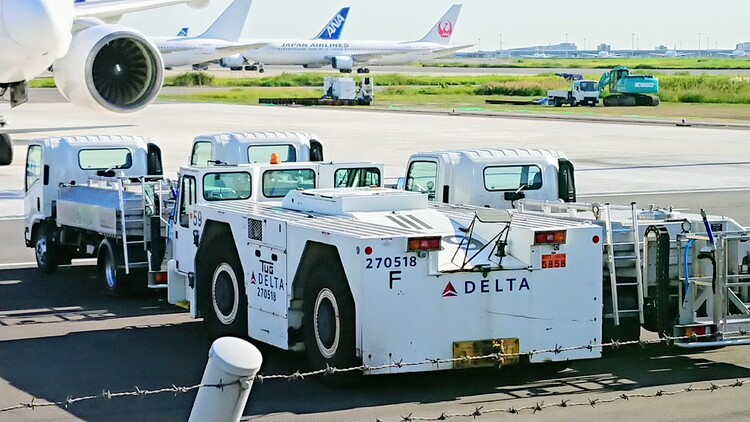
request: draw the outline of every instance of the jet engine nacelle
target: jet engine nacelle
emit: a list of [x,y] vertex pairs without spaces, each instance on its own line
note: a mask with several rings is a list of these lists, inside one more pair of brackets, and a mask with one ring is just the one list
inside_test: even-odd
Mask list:
[[340,69],[349,70],[353,68],[353,61],[352,57],[348,56],[336,56],[332,58],[332,67],[335,69]]
[[70,47],[66,55],[54,62],[54,76],[56,84],[63,96],[76,105],[96,110],[105,110],[116,113],[126,113],[138,111],[152,102],[160,91],[163,81],[163,62],[157,47],[143,35],[126,26],[103,24],[86,28],[74,34]]
[[239,68],[243,67],[246,63],[245,58],[240,54],[236,54],[236,55],[225,57],[219,60],[220,66],[227,68]]

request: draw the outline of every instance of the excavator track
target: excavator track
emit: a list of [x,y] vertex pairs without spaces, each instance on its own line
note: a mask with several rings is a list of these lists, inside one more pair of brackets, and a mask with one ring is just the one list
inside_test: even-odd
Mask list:
[[637,106],[658,106],[660,102],[659,98],[653,95],[637,94],[626,94],[618,93],[616,94],[612,94],[604,98],[603,101],[604,106],[626,107]]

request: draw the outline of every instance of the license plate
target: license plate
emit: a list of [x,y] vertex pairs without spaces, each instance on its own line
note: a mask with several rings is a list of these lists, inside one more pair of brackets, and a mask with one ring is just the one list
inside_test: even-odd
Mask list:
[[542,269],[563,268],[567,267],[567,259],[566,254],[547,254],[542,256]]
[[503,353],[500,361],[493,358],[459,360],[454,363],[455,368],[496,367],[504,365],[510,365],[519,363],[520,342],[518,338],[506,338],[502,339],[496,339],[472,341],[453,342],[453,357],[457,358],[481,356],[485,356],[495,353]]

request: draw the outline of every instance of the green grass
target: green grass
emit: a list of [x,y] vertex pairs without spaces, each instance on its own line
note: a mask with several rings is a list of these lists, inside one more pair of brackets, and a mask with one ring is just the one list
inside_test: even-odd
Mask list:
[[[375,77],[376,86],[387,87],[386,95],[443,95],[454,96],[458,94],[467,95],[497,95],[543,97],[549,89],[559,89],[570,86],[559,77],[549,74],[531,76],[489,75],[430,76],[424,75],[382,74]],[[658,75],[661,85],[660,97],[662,102],[685,103],[707,103],[750,104],[750,77],[737,76],[693,75],[682,73],[673,75]],[[195,86],[237,88],[243,87],[290,88],[312,87],[320,89],[324,78],[330,74],[317,72],[307,73],[282,74],[270,77],[250,78],[220,78],[204,72],[190,72],[167,78],[165,85],[187,87]],[[54,87],[54,79],[48,78],[32,80],[32,87]],[[585,76],[591,79],[598,79],[599,74]],[[209,101],[204,95],[211,95],[204,93],[199,97],[204,101]],[[641,70],[633,73],[648,73]],[[295,93],[286,96],[294,97]]]
[[701,69],[705,70],[720,69],[750,69],[750,59],[714,58],[648,58],[574,59],[513,59],[487,59],[483,62],[437,62],[421,65],[425,67],[488,68],[552,68],[605,69],[619,65],[629,67],[633,69]]
[[[750,121],[750,105],[742,104],[711,104],[663,103],[658,107],[564,107],[560,108],[531,105],[487,105],[484,100],[501,98],[530,100],[538,97],[532,96],[527,97],[491,95],[477,95],[471,87],[458,86],[448,87],[426,87],[390,87],[377,91],[373,108],[437,110],[479,111],[525,113],[545,113],[561,115],[607,116],[612,117],[621,116],[637,118],[659,118],[697,120],[723,120]],[[323,95],[322,90],[316,89],[286,88],[269,88],[252,87],[248,88],[230,88],[220,91],[200,92],[178,95],[173,94],[160,96],[161,100],[180,102],[203,102],[254,105],[258,104],[258,98],[309,97],[318,97]]]

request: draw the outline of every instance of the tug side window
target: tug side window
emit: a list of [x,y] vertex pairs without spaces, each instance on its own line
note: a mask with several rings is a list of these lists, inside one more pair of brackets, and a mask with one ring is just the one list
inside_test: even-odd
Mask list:
[[180,207],[179,222],[182,227],[189,227],[190,217],[188,209],[191,206],[196,203],[196,181],[194,177],[190,176],[184,176],[180,188]]

